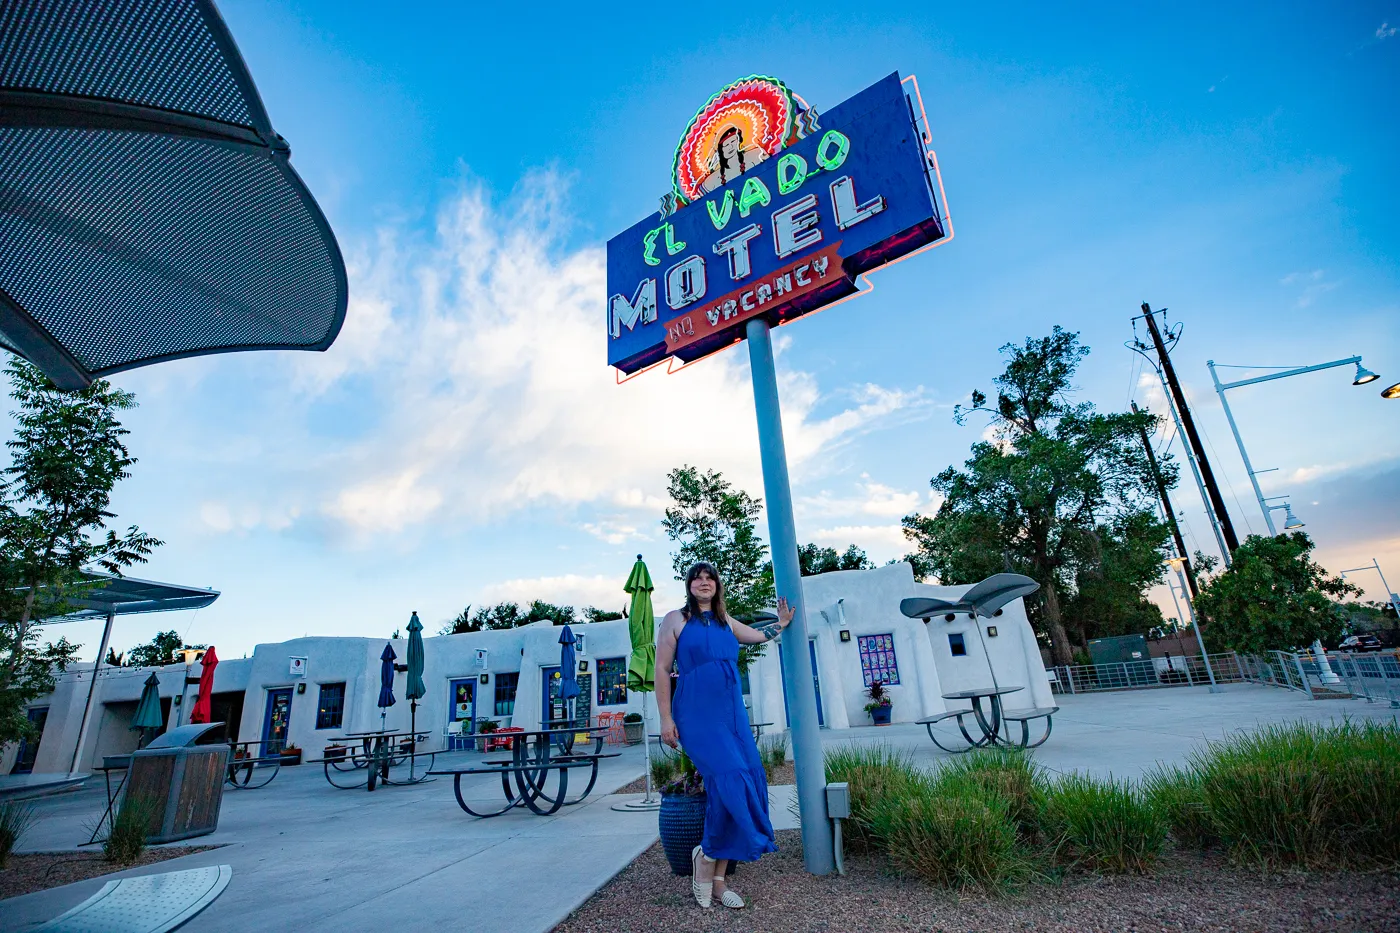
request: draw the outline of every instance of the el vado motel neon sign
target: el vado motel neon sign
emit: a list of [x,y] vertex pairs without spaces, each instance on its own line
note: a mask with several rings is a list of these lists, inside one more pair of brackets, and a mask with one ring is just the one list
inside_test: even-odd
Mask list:
[[628,378],[663,362],[688,364],[743,339],[745,323],[760,315],[776,326],[871,290],[865,274],[952,239],[942,182],[916,80],[894,73],[820,115],[776,79],[755,75],[733,83],[712,97],[692,118],[677,149],[672,169],[672,190],[662,197],[660,211],[611,239],[607,247],[607,362]]

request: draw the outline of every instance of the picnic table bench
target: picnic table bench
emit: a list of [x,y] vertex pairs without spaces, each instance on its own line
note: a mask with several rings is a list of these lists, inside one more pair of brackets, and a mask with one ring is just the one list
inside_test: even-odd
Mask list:
[[[1053,714],[1059,711],[1058,706],[1017,710],[1003,710],[1000,697],[1024,689],[1020,686],[1005,688],[983,688],[945,694],[943,698],[949,700],[970,700],[972,708],[952,710],[916,721],[924,726],[930,738],[941,750],[961,754],[976,748],[999,746],[1006,747],[1034,748],[1043,744],[1050,737]],[[965,748],[950,748],[941,744],[932,726],[954,718],[967,744]],[[1021,735],[1019,742],[1012,741],[1009,732],[1004,740],[1001,736],[1001,727],[1004,722],[1020,723]],[[1030,741],[1030,721],[1045,719],[1045,731],[1035,742]],[[964,718],[971,716],[975,722],[980,735],[975,736],[970,733]],[[982,709],[983,698],[990,699],[990,715]]]
[[[240,742],[229,741],[230,751],[225,781],[233,789],[258,789],[270,783],[280,771],[282,759],[280,754],[264,755],[254,755],[245,750],[255,745],[262,746],[266,744],[263,740],[251,740]],[[265,774],[265,779],[253,782],[255,769],[261,769]],[[245,751],[239,752],[241,746]]]
[[[335,739],[360,743],[361,748],[347,747],[342,753],[306,760],[308,764],[322,763],[328,783],[339,789],[355,789],[362,786],[371,792],[379,785],[407,785],[421,783],[429,779],[429,772],[415,774],[412,766],[425,757],[430,770],[441,750],[420,751],[420,743],[428,737],[428,732],[388,732],[348,733]],[[401,766],[406,762],[410,764],[410,775],[407,779],[392,776],[390,769]],[[350,774],[349,778],[336,779],[336,774]]]

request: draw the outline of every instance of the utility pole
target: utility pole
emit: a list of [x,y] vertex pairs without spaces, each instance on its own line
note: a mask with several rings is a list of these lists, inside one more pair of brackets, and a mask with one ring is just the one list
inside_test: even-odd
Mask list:
[[1143,317],[1160,361],[1164,378],[1168,385],[1189,444],[1196,458],[1207,494],[1208,504],[1212,509],[1220,526],[1227,550],[1223,556],[1228,564],[1234,551],[1238,548],[1239,542],[1183,393],[1173,367],[1167,350],[1149,304],[1144,301],[1142,305]]
[[[1152,444],[1145,426],[1140,426],[1140,434],[1147,456],[1155,485],[1175,543],[1177,551],[1182,560],[1186,579],[1190,592],[1190,599],[1194,600],[1198,595],[1198,588],[1194,570],[1169,497],[1169,493],[1162,477]],[[1142,412],[1133,401],[1130,407],[1135,414]]]

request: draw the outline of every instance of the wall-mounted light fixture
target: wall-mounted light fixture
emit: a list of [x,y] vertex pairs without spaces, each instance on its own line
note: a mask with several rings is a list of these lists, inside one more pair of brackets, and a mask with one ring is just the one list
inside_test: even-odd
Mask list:
[[841,642],[847,642],[851,641],[851,634],[849,630],[844,629],[840,630],[839,637]]
[[578,663],[578,669],[579,673],[586,673],[588,670],[589,661],[585,660],[580,660]]
[[987,627],[987,637],[996,637],[998,633],[996,626],[992,625]]
[[305,694],[306,690],[306,684],[304,681],[297,684],[296,689],[296,694]]
[[489,674],[483,673],[479,677],[480,683],[484,685],[489,683]]

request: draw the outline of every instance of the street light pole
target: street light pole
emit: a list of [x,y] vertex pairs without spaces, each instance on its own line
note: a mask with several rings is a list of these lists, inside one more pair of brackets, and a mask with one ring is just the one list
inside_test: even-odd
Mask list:
[[1372,565],[1341,571],[1343,576],[1348,573],[1374,569],[1380,577],[1387,596],[1387,599],[1397,614],[1397,618],[1400,618],[1400,595],[1391,590],[1379,566],[1378,559],[1374,558]]
[[1193,602],[1188,593],[1185,575],[1183,571],[1184,559],[1174,559],[1169,561],[1176,570],[1181,583],[1183,594],[1187,596],[1186,601],[1192,625],[1210,684],[1209,693],[1220,693],[1224,690],[1217,683],[1209,657],[1202,636],[1198,618],[1195,612]]

